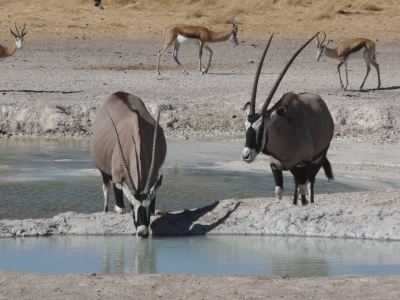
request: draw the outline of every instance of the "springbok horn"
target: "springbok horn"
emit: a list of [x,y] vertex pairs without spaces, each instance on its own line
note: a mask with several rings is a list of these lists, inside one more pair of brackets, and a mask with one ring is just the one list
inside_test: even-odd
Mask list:
[[317,47],[319,48],[321,44],[320,45],[320,41],[318,35],[316,36],[317,42]]
[[325,32],[323,32],[324,36],[323,40],[320,46],[322,47],[324,42],[326,38],[326,36]]
[[20,37],[20,34],[18,28],[16,24],[16,23],[15,21],[15,26],[17,33],[18,37]]
[[21,33],[21,37],[23,37],[27,32],[24,33],[25,29],[26,25],[25,27],[25,23],[24,21],[24,26]]
[[122,149],[121,143],[119,137],[115,124],[108,110],[109,109],[106,109],[112,123],[116,136],[117,143],[120,156],[121,156],[121,163],[123,167],[125,174],[127,183],[129,188],[130,188],[134,195],[138,194],[129,171],[124,156]]
[[271,90],[259,114],[263,115],[266,111],[270,102],[271,102],[272,98],[285,74],[288,69],[292,63],[301,51],[317,36],[318,36],[319,32],[315,35],[304,44],[292,57],[288,62],[278,78],[275,84]]
[[157,119],[154,131],[153,145],[152,154],[151,164],[150,166],[149,173],[145,188],[143,192],[145,194],[149,194],[150,192],[151,184],[151,180],[153,176],[155,164],[155,160],[156,144],[157,134],[159,121],[160,115],[160,110],[159,110]]
[[251,98],[250,104],[251,103],[249,115],[254,115],[255,113],[255,105],[257,90],[259,78],[263,64],[265,57],[272,39],[273,35],[273,33],[272,33],[269,39],[266,47],[263,53],[261,58],[257,69],[256,74],[254,81],[252,93]]

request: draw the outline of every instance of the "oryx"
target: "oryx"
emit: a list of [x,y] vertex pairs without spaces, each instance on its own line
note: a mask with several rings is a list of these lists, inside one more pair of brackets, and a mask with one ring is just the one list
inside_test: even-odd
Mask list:
[[290,170],[294,177],[295,187],[293,204],[297,205],[299,191],[302,203],[307,206],[308,202],[305,196],[306,184],[308,180],[308,189],[311,203],[315,202],[313,188],[316,175],[322,166],[328,179],[334,179],[331,166],[326,156],[334,130],[334,123],[328,108],[319,95],[311,93],[295,94],[291,92],[284,94],[280,100],[271,108],[267,110],[272,98],[288,68],[297,56],[312,40],[315,36],[302,46],[293,56],[287,64],[273,87],[259,113],[255,113],[255,104],[258,80],[265,56],[272,39],[271,35],[258,66],[252,92],[251,102],[246,103],[245,108],[249,111],[245,122],[246,130],[246,138],[245,147],[242,154],[242,161],[252,162],[261,151],[265,154],[270,156],[270,164],[276,184],[275,194],[278,199],[282,199],[283,189],[283,170]]
[[116,200],[115,210],[119,213],[125,213],[125,208],[123,200],[123,193],[127,197],[132,210],[133,220],[138,237],[146,237],[149,233],[150,216],[155,210],[156,194],[162,182],[162,174],[158,180],[158,174],[166,155],[167,148],[163,130],[154,119],[147,110],[143,102],[139,97],[122,92],[117,92],[106,99],[97,109],[93,123],[93,135],[91,145],[91,151],[94,162],[101,173],[103,179],[104,205],[104,212],[108,212],[110,181],[112,182]]

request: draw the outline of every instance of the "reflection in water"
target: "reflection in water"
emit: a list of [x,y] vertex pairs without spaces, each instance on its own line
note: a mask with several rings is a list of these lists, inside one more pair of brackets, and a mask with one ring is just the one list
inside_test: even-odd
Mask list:
[[0,247],[2,254],[0,269],[51,274],[85,273],[150,274],[160,273],[171,274],[232,275],[236,274],[257,275],[271,275],[296,277],[335,276],[347,274],[370,275],[385,275],[400,274],[400,242],[351,239],[339,239],[269,236],[208,236],[186,237],[151,237],[147,239],[138,239],[131,236],[53,236],[34,238],[12,238],[0,239]]
[[[102,180],[99,172],[95,167],[90,154],[90,141],[84,140],[0,139],[0,192],[2,203],[0,214],[0,219],[19,219],[52,217],[57,214],[69,211],[89,213],[102,211],[103,203]],[[164,175],[163,184],[157,198],[156,209],[161,210],[172,211],[202,207],[223,199],[274,196],[274,181],[271,175],[263,173],[229,170],[218,170],[211,168],[214,164],[208,161],[208,156],[198,158],[195,162],[191,157],[182,157],[178,160],[170,159],[168,155],[162,171]],[[362,190],[353,186],[317,179],[317,193],[327,193]],[[292,176],[288,176],[284,181],[288,196],[294,188]],[[110,207],[114,206],[115,200],[111,194]],[[217,158],[219,153],[213,153]],[[169,142],[170,149],[173,142]]]

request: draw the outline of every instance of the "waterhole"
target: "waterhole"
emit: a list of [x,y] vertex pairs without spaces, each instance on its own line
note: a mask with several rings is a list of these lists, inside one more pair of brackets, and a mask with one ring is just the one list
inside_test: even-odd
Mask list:
[[[88,213],[103,211],[103,194],[101,177],[92,160],[90,152],[90,141],[61,139],[55,140],[31,139],[0,139],[0,194],[2,206],[0,213],[0,219],[19,219],[52,217],[57,214],[69,211]],[[243,142],[218,142],[168,141],[168,154],[161,172],[164,176],[162,188],[157,196],[156,210],[173,211],[203,207],[219,200],[234,198],[245,198],[274,196],[275,184],[265,156],[257,158],[263,169],[252,170],[246,163],[239,161]],[[347,183],[343,180],[329,181],[322,175],[316,178],[315,193],[328,193],[368,190],[368,184],[361,185]],[[291,201],[294,188],[292,176],[286,171],[285,186],[287,198],[282,201]],[[114,207],[115,201],[112,194],[110,202],[110,208]],[[125,200],[126,207],[130,210]]]

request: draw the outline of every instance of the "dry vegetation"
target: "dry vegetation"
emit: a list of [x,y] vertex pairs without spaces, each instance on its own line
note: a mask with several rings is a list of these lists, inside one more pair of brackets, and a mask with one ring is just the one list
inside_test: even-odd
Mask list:
[[70,0],[66,1],[52,0],[0,0],[0,40],[10,40],[9,29],[15,22],[26,23],[29,30],[29,39],[56,39],[85,38],[95,39],[110,38],[137,39],[161,37],[164,28],[173,23],[186,23],[202,25],[218,30],[226,28],[230,22],[230,18],[234,15],[239,25],[239,38],[266,38],[273,30],[277,36],[288,38],[307,37],[320,30],[326,31],[331,38],[339,37],[343,38],[362,36],[374,39],[394,41],[400,40],[400,14],[400,0],[335,0],[171,0],[103,0],[105,11],[94,7],[93,0]]

